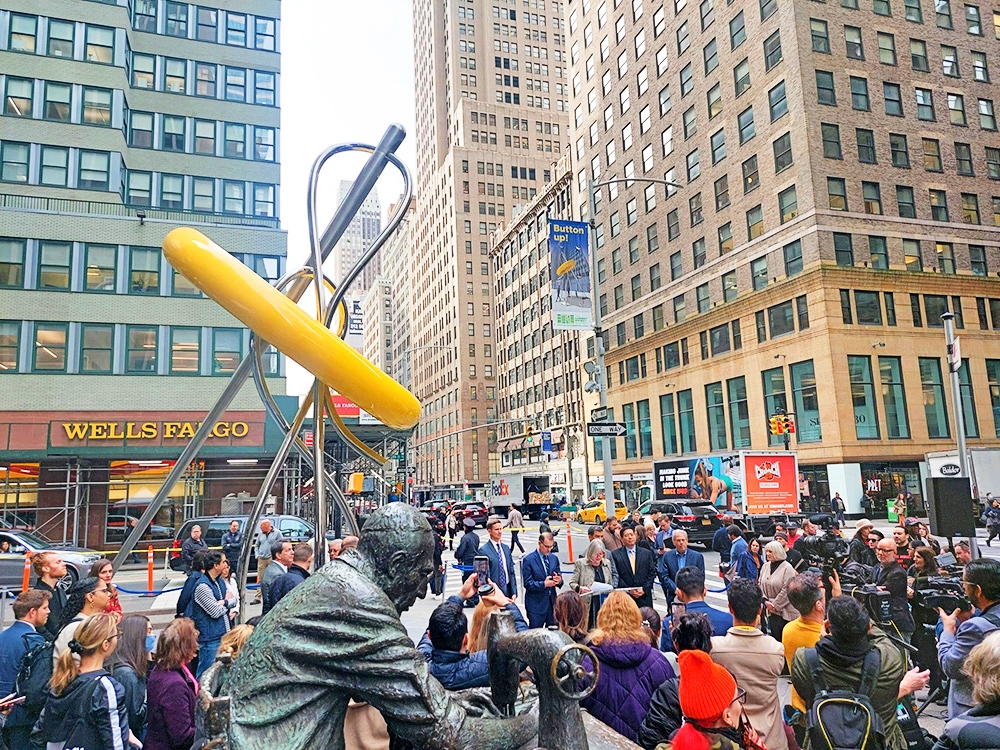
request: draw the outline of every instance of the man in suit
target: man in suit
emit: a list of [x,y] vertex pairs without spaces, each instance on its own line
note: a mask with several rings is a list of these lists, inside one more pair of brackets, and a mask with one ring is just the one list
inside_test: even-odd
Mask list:
[[915,624],[910,611],[907,593],[908,582],[906,572],[899,563],[897,557],[897,543],[892,539],[884,539],[877,544],[876,553],[879,563],[872,571],[873,583],[890,593],[889,610],[894,629],[902,640],[910,642],[915,628]]
[[704,556],[699,552],[689,548],[689,541],[687,532],[682,529],[674,529],[672,537],[673,549],[666,551],[659,559],[658,572],[661,584],[668,606],[674,599],[676,586],[675,579],[679,570],[689,566],[699,568],[704,574],[705,570]]
[[522,582],[525,589],[525,607],[529,622],[529,628],[537,628],[556,625],[553,610],[557,593],[556,589],[562,585],[560,570],[560,561],[557,555],[552,554],[554,539],[551,533],[543,532],[539,537],[537,550],[530,553],[522,560]]
[[[15,622],[0,634],[0,689],[5,696],[14,692],[17,675],[23,658],[27,650],[23,636],[32,633],[39,643],[43,642],[44,627],[49,616],[50,592],[37,589],[30,589],[21,593],[13,603]],[[30,716],[20,704],[11,710],[1,731],[4,746],[13,749],[30,747],[30,733],[37,716]]]
[[623,547],[612,554],[612,559],[618,573],[619,587],[629,589],[638,607],[653,607],[652,588],[656,578],[656,563],[652,552],[636,544],[637,538],[634,528],[625,528],[621,533]]
[[508,599],[515,600],[517,593],[517,587],[515,571],[511,550],[508,546],[501,541],[503,528],[502,520],[495,516],[491,516],[487,521],[487,531],[490,539],[480,547],[479,554],[487,556],[490,560],[489,575],[490,582],[499,588]]
[[[685,611],[689,613],[702,613],[707,616],[712,626],[713,636],[724,636],[734,624],[732,615],[710,606],[704,601],[707,593],[704,571],[692,566],[679,570],[676,577],[676,597],[679,602],[685,605]],[[660,651],[673,651],[674,647],[672,639],[672,616],[666,621],[661,630]]]

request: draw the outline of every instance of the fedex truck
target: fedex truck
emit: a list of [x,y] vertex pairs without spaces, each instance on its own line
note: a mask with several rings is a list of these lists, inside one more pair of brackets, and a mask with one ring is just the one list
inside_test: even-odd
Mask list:
[[531,519],[538,519],[542,512],[549,510],[552,502],[550,488],[550,479],[548,474],[522,473],[514,474],[494,475],[491,482],[489,499],[494,512],[500,515],[506,515],[512,505],[517,505],[524,516]]

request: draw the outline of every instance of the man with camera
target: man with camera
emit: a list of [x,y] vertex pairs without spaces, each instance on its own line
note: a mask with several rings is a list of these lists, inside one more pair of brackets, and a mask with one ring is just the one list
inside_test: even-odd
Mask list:
[[942,671],[951,681],[948,699],[948,719],[955,718],[974,706],[971,681],[961,670],[971,650],[985,639],[987,635],[1000,627],[1000,562],[993,559],[981,558],[970,562],[965,567],[962,580],[966,595],[974,608],[979,610],[979,615],[973,616],[973,609],[966,612],[956,609],[949,614],[939,609],[943,630],[938,641],[938,656]]
[[909,643],[916,626],[909,608],[907,587],[908,583],[906,572],[897,560],[897,545],[894,540],[884,539],[877,544],[876,553],[879,564],[873,569],[872,582],[889,593],[889,612],[891,625],[884,623],[888,632]]

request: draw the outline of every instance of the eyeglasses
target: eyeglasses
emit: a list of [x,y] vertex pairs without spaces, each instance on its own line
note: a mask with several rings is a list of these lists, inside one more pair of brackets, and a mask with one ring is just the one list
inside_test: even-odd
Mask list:
[[738,687],[736,697],[731,701],[730,705],[738,702],[741,706],[746,704],[747,690]]
[[876,553],[890,553],[894,551],[893,549],[877,547],[876,549]]

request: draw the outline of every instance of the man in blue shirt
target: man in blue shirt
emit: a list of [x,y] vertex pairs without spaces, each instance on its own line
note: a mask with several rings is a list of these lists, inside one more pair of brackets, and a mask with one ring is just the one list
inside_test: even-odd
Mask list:
[[[30,589],[21,593],[13,603],[15,622],[0,634],[0,695],[5,696],[14,692],[16,680],[21,663],[27,650],[23,636],[30,633],[40,643],[44,642],[44,637],[39,631],[43,629],[49,615],[50,592],[36,589]],[[11,710],[1,731],[4,746],[10,748],[26,748],[30,746],[30,733],[37,716],[30,716],[19,704]]]
[[736,524],[731,524],[727,529],[727,534],[730,541],[730,566],[736,566],[741,556],[747,549],[747,544],[746,540],[743,536],[742,531]]
[[[675,579],[676,587],[676,600],[686,605],[686,612],[691,613],[700,612],[707,616],[712,626],[713,635],[724,636],[733,625],[733,619],[731,614],[709,606],[704,600],[707,591],[705,585],[705,572],[691,565],[678,571]],[[660,647],[661,651],[674,651],[671,635],[672,618],[668,618],[666,624],[662,629]]]
[[658,517],[657,521],[659,529],[656,533],[655,538],[655,545],[658,556],[662,556],[667,550],[673,547],[672,540],[672,536],[674,529],[672,525],[673,517],[669,514],[664,514]]

